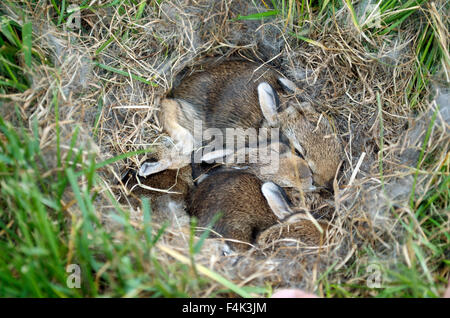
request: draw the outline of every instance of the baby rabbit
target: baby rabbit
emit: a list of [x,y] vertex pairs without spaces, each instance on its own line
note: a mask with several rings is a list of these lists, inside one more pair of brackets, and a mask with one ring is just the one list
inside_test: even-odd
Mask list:
[[[315,188],[312,184],[312,175],[308,165],[304,159],[293,153],[291,149],[286,144],[278,142],[273,142],[265,147],[257,148],[246,148],[240,149],[236,152],[230,152],[225,149],[216,150],[203,155],[197,164],[193,159],[192,167],[198,168],[213,160],[223,159],[223,164],[228,168],[242,169],[254,174],[260,179],[264,181],[272,181],[284,187],[291,187],[300,188],[307,192],[315,190]],[[144,177],[164,171],[168,169],[178,169],[189,165],[190,161],[179,156],[177,152],[165,148],[165,152],[160,152],[159,160],[148,161],[142,164],[139,170],[139,175]],[[258,161],[254,165],[249,158],[252,152],[261,154]],[[235,163],[234,158],[240,158],[244,158],[241,163]],[[231,164],[226,163],[231,158]],[[198,177],[203,173],[196,173]],[[192,156],[194,158],[195,152]],[[265,160],[262,159],[264,155]]]
[[[306,161],[294,153],[286,144],[278,142],[272,142],[264,149],[254,148],[244,148],[230,153],[225,150],[219,150],[208,153],[201,158],[202,162],[210,162],[208,161],[223,159],[223,165],[221,169],[239,169],[253,174],[263,181],[271,181],[283,187],[300,188],[308,192],[316,189],[312,184],[312,174]],[[267,162],[260,160],[252,163],[250,158],[252,151],[269,154],[271,161]],[[245,158],[239,165],[239,158]],[[226,162],[231,158],[230,163]]]
[[289,143],[303,156],[312,172],[313,179],[318,185],[330,187],[342,157],[342,146],[334,134],[331,126],[326,117],[319,114],[307,103],[300,103],[294,98],[283,97],[280,104],[279,93],[284,92],[291,93],[297,91],[295,84],[289,80],[281,76],[270,67],[249,62],[232,60],[216,65],[209,65],[203,71],[194,73],[183,79],[178,87],[174,88],[169,96],[161,101],[160,121],[166,131],[174,140],[184,154],[189,154],[200,141],[196,139],[194,120],[202,123],[201,131],[205,132],[209,129],[216,128],[225,132],[226,128],[240,128],[244,130],[251,128],[274,127],[280,128],[282,137],[286,137]]
[[[189,196],[188,201],[188,211],[190,215],[197,218],[199,226],[206,227],[212,222],[217,213],[221,213],[221,217],[217,220],[212,229],[224,237],[242,242],[231,241],[230,245],[235,249],[242,251],[248,249],[251,245],[245,243],[255,243],[258,236],[264,242],[273,237],[275,232],[265,232],[292,213],[280,187],[272,182],[263,183],[253,174],[236,170],[224,171],[219,170],[209,175],[199,183]],[[316,242],[316,233],[310,240]],[[304,235],[305,239],[312,229]]]

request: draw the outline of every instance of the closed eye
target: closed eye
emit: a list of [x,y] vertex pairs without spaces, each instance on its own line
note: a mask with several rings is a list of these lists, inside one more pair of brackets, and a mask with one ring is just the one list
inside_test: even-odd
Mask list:
[[295,154],[303,159],[304,159],[303,155],[295,148],[294,147],[295,151]]

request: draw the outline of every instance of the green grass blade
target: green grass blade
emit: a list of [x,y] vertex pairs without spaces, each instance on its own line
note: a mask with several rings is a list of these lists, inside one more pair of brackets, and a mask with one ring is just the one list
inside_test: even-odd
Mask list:
[[361,30],[357,16],[353,6],[351,3],[351,0],[345,0],[345,2],[350,12],[352,21],[355,27],[358,31],[359,32],[361,32]]
[[135,18],[136,21],[140,19],[141,19],[142,16],[146,6],[146,1],[142,1],[138,8]]
[[139,76],[122,70],[100,63],[94,63],[99,67],[112,72],[125,76],[130,77],[134,79],[149,85],[155,87],[159,86],[157,84],[147,80]]
[[233,20],[258,20],[278,15],[279,11],[277,10],[271,10],[269,11],[258,13],[247,15],[245,16],[239,15]]
[[96,164],[95,167],[96,170],[106,166],[110,164],[136,155],[147,153],[153,151],[152,147],[148,149],[144,149],[130,152],[121,154],[117,156],[113,157],[103,161]]
[[31,61],[32,55],[32,24],[33,23],[30,22],[23,24],[22,31],[23,44],[22,51],[23,49],[25,64],[29,67],[27,68],[31,68],[31,64],[32,60]]

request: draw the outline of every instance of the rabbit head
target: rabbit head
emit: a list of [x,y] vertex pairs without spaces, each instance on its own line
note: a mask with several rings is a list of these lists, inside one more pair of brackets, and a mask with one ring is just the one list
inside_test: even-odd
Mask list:
[[[254,174],[263,181],[272,181],[283,187],[293,187],[307,191],[312,191],[316,189],[312,184],[312,174],[306,161],[299,156],[293,153],[292,149],[285,144],[280,142],[274,142],[265,146],[253,148],[243,148],[236,151],[229,151],[225,149],[216,150],[205,154],[201,157],[202,162],[211,162],[222,163],[225,167],[239,169]],[[254,155],[255,160],[251,160],[251,155]]]
[[[269,125],[274,126],[279,126],[283,135],[287,138],[289,142],[303,157],[311,170],[314,182],[321,186],[331,187],[331,183],[335,176],[341,161],[343,151],[341,143],[333,132],[331,125],[326,117],[321,115],[314,110],[309,103],[299,103],[296,101],[286,101],[282,111],[278,111],[279,107],[277,93],[270,84],[264,82],[258,85],[258,93],[262,111]],[[295,84],[285,79],[282,84],[288,84],[290,90]]]

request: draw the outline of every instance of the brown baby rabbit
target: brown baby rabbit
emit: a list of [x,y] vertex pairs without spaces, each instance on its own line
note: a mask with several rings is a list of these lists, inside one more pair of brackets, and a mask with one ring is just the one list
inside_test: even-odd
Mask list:
[[280,104],[279,94],[285,92],[292,93],[297,91],[295,84],[289,80],[281,76],[270,67],[246,61],[229,61],[216,65],[210,65],[200,72],[196,72],[182,80],[180,85],[173,89],[169,97],[161,100],[160,120],[165,130],[174,140],[177,146],[184,155],[189,154],[196,147],[204,145],[197,137],[195,121],[203,123],[200,130],[204,132],[210,129],[216,129],[224,131],[228,128],[240,128],[244,130],[251,128],[275,127],[281,130],[281,138],[286,137],[288,141],[303,157],[310,167],[314,181],[321,186],[330,186],[342,157],[342,146],[334,134],[328,119],[318,113],[307,103],[300,103],[293,97],[283,97]]
[[[263,232],[277,224],[281,220],[286,219],[292,212],[281,188],[272,182],[264,183],[251,173],[234,170],[219,170],[204,178],[192,192],[188,200],[188,211],[190,215],[198,219],[198,226],[207,227],[219,212],[222,216],[217,220],[212,229],[219,234],[226,238],[243,242],[232,241],[230,245],[237,250],[245,250],[249,248],[251,243],[255,243],[258,236]],[[261,240],[269,239],[270,234],[265,234]]]
[[[312,174],[306,161],[294,153],[286,144],[278,142],[273,142],[263,149],[255,148],[257,149],[248,148],[240,149],[235,152],[230,153],[223,150],[218,150],[208,153],[201,158],[202,162],[206,162],[213,161],[218,162],[219,159],[223,159],[223,167],[220,169],[239,169],[253,174],[263,181],[271,181],[283,187],[300,188],[308,192],[316,189],[312,184]],[[249,158],[251,151],[261,152],[269,154],[271,161],[265,161],[259,160],[252,164]],[[243,163],[239,164],[239,157],[244,158]],[[227,163],[231,156],[231,164]]]
[[[315,190],[315,188],[312,184],[312,173],[306,161],[294,153],[290,147],[283,143],[279,142],[272,142],[264,147],[250,148],[244,148],[234,152],[230,152],[225,149],[216,150],[203,155],[200,159],[200,164],[193,160],[192,166],[197,167],[206,162],[221,160],[225,167],[245,170],[247,172],[255,174],[258,178],[264,181],[273,181],[283,187],[292,187],[299,188],[307,192]],[[139,170],[139,176],[146,177],[170,169],[170,170],[182,168],[190,164],[188,157],[184,158],[175,151],[165,148],[164,152],[160,152],[159,160],[148,161],[142,164]],[[255,152],[260,154],[259,158],[254,164],[249,158],[251,152]],[[236,163],[240,161],[236,158],[243,158],[242,163]],[[195,158],[195,152],[190,156]],[[231,158],[231,164],[226,163]]]

